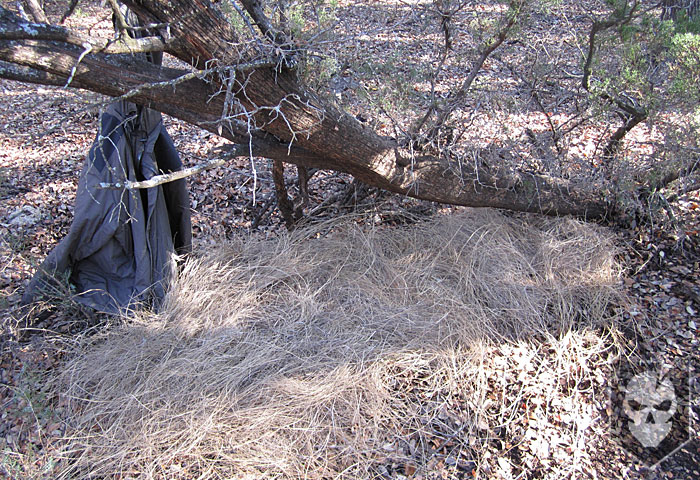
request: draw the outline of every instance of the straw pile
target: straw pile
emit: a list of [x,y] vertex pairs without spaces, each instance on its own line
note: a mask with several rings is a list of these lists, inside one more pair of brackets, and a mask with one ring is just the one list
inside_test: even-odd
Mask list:
[[[447,446],[459,450],[455,468],[478,469],[496,421],[502,423],[519,399],[493,393],[498,388],[489,351],[522,348],[540,342],[600,350],[602,343],[591,339],[591,327],[609,323],[618,298],[619,270],[608,233],[570,219],[511,218],[492,211],[470,211],[407,227],[387,229],[360,228],[350,220],[304,230],[272,240],[241,239],[188,260],[160,313],[133,317],[99,337],[87,338],[79,353],[66,366],[57,382],[69,404],[71,433],[63,466],[63,476],[137,478],[371,478],[397,474],[421,476]],[[570,351],[532,371],[528,386],[555,394],[560,390],[559,376],[571,377],[573,365],[585,364],[586,351]],[[554,384],[537,384],[545,372]]]

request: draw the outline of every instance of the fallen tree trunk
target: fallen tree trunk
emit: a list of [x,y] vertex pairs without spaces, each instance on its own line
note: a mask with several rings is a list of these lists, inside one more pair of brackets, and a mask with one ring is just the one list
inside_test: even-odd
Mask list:
[[[140,0],[124,2],[148,21],[168,26],[170,36],[162,43],[167,52],[201,69],[188,71],[156,67],[134,57],[107,53],[118,49],[114,46],[77,37],[61,27],[45,27],[28,23],[0,6],[0,76],[17,80],[81,88],[116,97],[123,96],[216,133],[240,145],[248,146],[245,153],[304,166],[347,172],[365,183],[408,196],[445,203],[478,207],[492,207],[554,215],[570,215],[592,219],[613,215],[613,205],[602,192],[574,185],[565,180],[541,175],[500,171],[477,165],[464,165],[430,154],[409,155],[392,139],[380,136],[355,119],[307,91],[299,82],[292,68],[294,52],[293,44],[284,44],[274,32],[265,34],[266,61],[244,56],[230,46],[240,42],[233,28],[215,6],[204,0]],[[256,2],[244,0],[244,8],[255,8]]]

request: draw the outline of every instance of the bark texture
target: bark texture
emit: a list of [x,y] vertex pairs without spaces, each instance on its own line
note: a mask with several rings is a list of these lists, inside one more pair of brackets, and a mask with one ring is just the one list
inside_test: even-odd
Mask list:
[[[293,64],[293,51],[281,47],[268,37],[260,36],[268,55],[279,55],[268,62],[258,62],[230,48],[239,40],[236,33],[216,6],[205,0],[135,0],[123,2],[149,21],[169,25],[169,38],[163,39],[166,51],[200,69],[206,66],[208,73],[159,68],[130,56],[87,52],[86,48],[58,39],[44,39],[36,35],[36,25],[28,24],[5,9],[0,10],[0,76],[25,81],[54,84],[70,81],[70,86],[115,96],[128,94],[131,101],[143,104],[202,127],[252,149],[254,155],[304,166],[348,172],[365,183],[397,193],[439,202],[478,207],[492,207],[554,215],[572,215],[584,218],[600,218],[612,214],[612,205],[601,192],[573,185],[564,180],[540,175],[504,172],[480,167],[457,165],[448,159],[429,155],[409,156],[391,139],[380,136],[355,119],[307,91],[287,65]],[[230,115],[234,104],[247,115]]]
[[689,19],[695,19],[700,9],[700,0],[663,0],[662,5],[662,19],[668,19],[677,20],[682,13],[686,14]]
[[32,15],[36,22],[41,23],[48,23],[48,20],[44,11],[41,5],[38,0],[25,0],[25,3]]

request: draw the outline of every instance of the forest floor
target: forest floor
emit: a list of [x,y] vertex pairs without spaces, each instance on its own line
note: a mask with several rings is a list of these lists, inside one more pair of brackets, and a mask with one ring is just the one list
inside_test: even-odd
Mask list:
[[[71,336],[105,326],[98,317],[67,303],[51,310],[43,320],[22,332],[16,318],[21,295],[38,264],[69,230],[79,171],[97,130],[99,114],[91,105],[104,100],[97,95],[50,87],[43,87],[2,80],[0,84],[0,320],[3,332],[0,369],[0,474],[12,478],[53,478],[66,427],[60,400],[48,396],[42,379],[71,355]],[[607,225],[619,250],[616,257],[625,270],[619,288],[627,302],[618,313],[616,327],[627,359],[615,364],[592,364],[591,378],[602,378],[611,393],[607,398],[590,399],[597,425],[585,439],[586,469],[571,476],[579,478],[664,478],[683,479],[700,478],[700,441],[697,425],[700,408],[700,362],[698,332],[700,305],[700,198],[698,191],[678,196],[669,207],[675,217],[655,224],[642,224],[626,229]],[[274,193],[269,163],[256,158],[254,166],[242,159],[187,179],[191,200],[195,251],[248,235],[262,239],[279,237],[285,226],[274,206]],[[379,475],[389,478],[554,478],[556,458],[544,444],[556,445],[557,421],[547,418],[538,438],[521,439],[520,450],[540,459],[537,469],[528,469],[527,455],[517,459],[502,454],[513,446],[493,444],[480,476],[472,464],[457,462],[449,454],[450,442],[435,441],[432,459],[420,469],[397,466],[388,461]],[[353,184],[351,176],[323,171],[310,181],[310,202],[304,212],[314,218],[332,218],[343,213],[362,212],[376,226],[389,227],[403,223],[407,217],[444,215],[465,209],[397,197]],[[646,369],[667,371],[684,403],[673,419],[680,427],[660,449],[641,449],[623,433],[621,385],[629,380],[630,373]],[[196,165],[209,158],[213,149],[223,143],[217,136],[168,117],[164,121],[186,166]],[[510,131],[547,129],[543,116],[525,126],[512,116]],[[106,11],[87,8],[68,22],[96,22]],[[494,347],[488,354],[507,362],[513,351],[505,347]],[[294,168],[287,170],[291,182]]]

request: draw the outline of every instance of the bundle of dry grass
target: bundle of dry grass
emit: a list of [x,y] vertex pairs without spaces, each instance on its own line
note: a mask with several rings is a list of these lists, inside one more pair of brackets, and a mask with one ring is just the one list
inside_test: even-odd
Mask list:
[[[471,211],[408,227],[366,231],[349,221],[267,241],[243,239],[188,261],[160,313],[133,318],[98,338],[92,337],[64,370],[58,383],[70,400],[72,433],[63,475],[156,478],[371,478],[395,468],[407,475],[428,467],[432,456],[449,441],[461,445],[457,466],[478,465],[485,444],[473,440],[491,437],[494,383],[487,346],[522,345],[543,341],[583,344],[567,332],[610,321],[610,307],[617,302],[618,269],[609,236],[597,228],[567,219],[513,219],[490,211]],[[559,374],[570,376],[570,364],[586,360],[573,353],[574,359],[562,363]],[[511,402],[504,398],[496,411],[507,416]],[[598,351],[603,343],[586,340],[587,348]],[[535,386],[542,371],[532,371]]]

